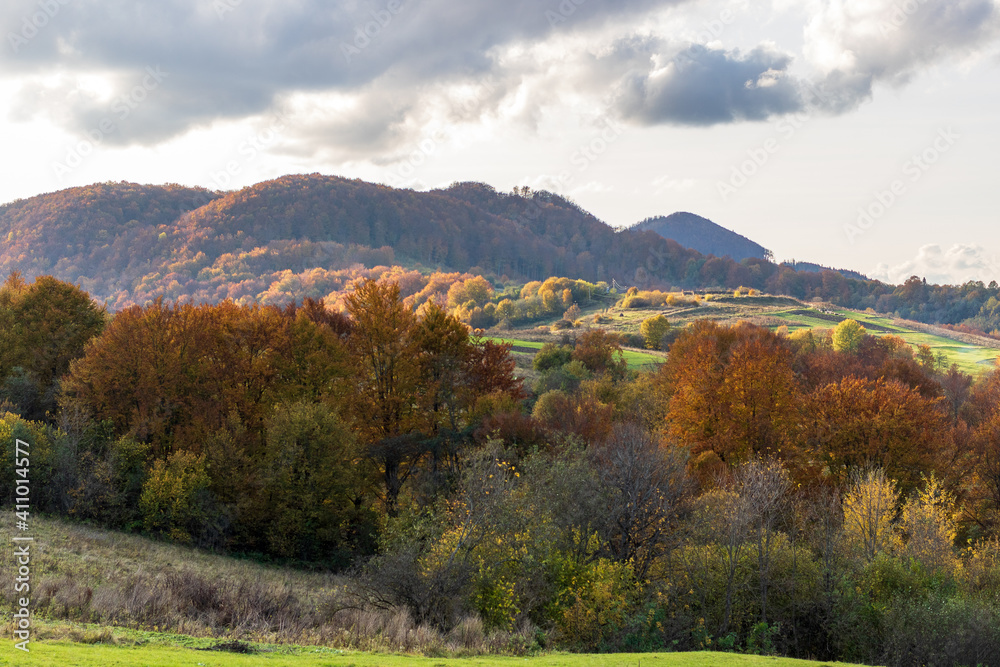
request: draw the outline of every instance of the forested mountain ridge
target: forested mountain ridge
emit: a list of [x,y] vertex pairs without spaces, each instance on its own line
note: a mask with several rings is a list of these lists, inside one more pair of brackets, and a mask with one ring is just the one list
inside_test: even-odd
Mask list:
[[355,179],[313,174],[286,176],[228,193],[180,186],[103,183],[41,195],[0,206],[0,276],[18,270],[27,278],[46,274],[77,284],[114,310],[162,297],[200,302],[279,303],[341,294],[351,281],[362,276],[377,277],[396,264],[422,271],[464,272],[488,276],[496,285],[561,276],[657,289],[734,289],[742,286],[803,299],[820,298],[845,307],[866,308],[925,322],[967,326],[987,332],[1000,328],[1000,290],[974,281],[958,287],[927,285],[917,277],[898,287],[830,271],[800,270],[763,259],[707,256],[639,226],[618,231],[567,199],[551,193],[520,188],[509,194],[480,183],[461,183],[428,192],[396,189]]
[[122,182],[76,188],[19,201],[0,208],[0,273],[17,270],[29,277],[46,273],[79,284],[115,309],[159,296],[200,300],[256,300],[289,272],[329,271],[399,262],[439,269],[488,273],[518,279],[537,279],[559,274],[629,283],[652,251],[657,259],[656,273],[645,277],[665,285],[681,281],[687,262],[702,259],[700,255],[651,234],[622,234],[565,200],[548,193],[501,194],[482,184],[457,184],[445,190],[413,192],[355,180],[314,174],[283,177],[230,193],[216,193],[177,186],[143,186]]
[[5,275],[16,270],[27,276],[52,275],[81,285],[96,296],[103,297],[130,287],[136,278],[144,274],[163,257],[164,247],[158,243],[158,235],[186,212],[196,209],[222,196],[201,188],[189,188],[176,185],[144,185],[122,182],[76,187],[13,202],[0,206],[0,274]]

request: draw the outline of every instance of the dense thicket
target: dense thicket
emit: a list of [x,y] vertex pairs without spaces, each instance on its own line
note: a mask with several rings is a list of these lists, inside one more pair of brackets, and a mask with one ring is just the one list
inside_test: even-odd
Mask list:
[[[508,347],[483,341],[434,300],[404,299],[398,282],[356,282],[339,312],[314,301],[288,307],[174,304],[159,301],[119,312],[108,325],[77,288],[47,278],[28,285],[10,279],[5,294],[50,294],[34,301],[37,318],[51,322],[38,359],[61,359],[58,409],[35,419],[5,387],[0,420],[0,499],[12,501],[15,438],[31,442],[32,508],[199,545],[344,571],[352,606],[404,610],[416,621],[449,633],[474,619],[489,631],[535,637],[535,643],[577,650],[719,649],[887,664],[1000,664],[1000,370],[975,379],[892,336],[873,337],[849,320],[832,331],[775,332],[754,325],[699,322],[676,333],[666,363],[652,373],[628,372],[617,337],[595,327],[539,351],[530,394],[515,377]],[[446,291],[453,312],[484,301],[489,288],[474,277],[452,280]],[[591,284],[552,279],[525,288],[531,300],[542,292],[590,294]],[[22,301],[0,298],[0,317],[9,317]],[[83,330],[93,337],[84,345],[68,334]]]

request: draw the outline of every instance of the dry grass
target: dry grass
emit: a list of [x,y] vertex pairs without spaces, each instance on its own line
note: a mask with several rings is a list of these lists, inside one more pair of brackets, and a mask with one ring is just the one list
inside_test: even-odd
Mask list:
[[[32,599],[36,616],[44,619],[108,626],[100,630],[69,629],[69,638],[83,643],[116,643],[112,627],[277,644],[308,644],[367,651],[470,655],[488,653],[523,653],[534,640],[534,628],[525,628],[522,632],[486,634],[478,618],[467,618],[448,634],[414,622],[406,609],[382,610],[361,608],[349,591],[350,581],[340,576],[278,568],[201,552],[193,549],[50,519],[33,518]],[[12,578],[6,576],[0,584],[2,605],[10,610],[15,597]],[[0,571],[11,572],[14,565],[11,549],[0,554]],[[11,515],[0,515],[5,525],[10,525]]]

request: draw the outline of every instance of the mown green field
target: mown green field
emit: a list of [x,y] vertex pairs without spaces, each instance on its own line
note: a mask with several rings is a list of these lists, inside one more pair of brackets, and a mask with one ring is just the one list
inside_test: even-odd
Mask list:
[[[630,369],[639,369],[648,367],[651,365],[661,364],[664,360],[663,356],[626,349],[623,353],[624,358]],[[513,354],[531,354],[526,352],[520,351],[516,348],[528,348],[534,350],[538,350],[545,346],[543,342],[518,339],[512,338],[490,337],[486,337],[487,340],[491,340],[499,343],[511,343],[514,347]]]
[[[935,354],[942,353],[949,364],[954,363],[964,372],[977,375],[994,369],[1000,356],[1000,341],[993,347],[985,338],[983,346],[899,325],[891,317],[827,306],[823,306],[824,313],[809,304],[797,302],[789,298],[765,297],[720,298],[702,302],[695,307],[611,310],[605,328],[618,333],[638,333],[642,320],[658,314],[665,314],[675,327],[683,327],[698,319],[710,319],[724,323],[733,323],[744,320],[774,329],[783,324],[793,331],[805,328],[828,329],[835,327],[838,319],[852,318],[867,326],[872,335],[897,335],[913,347],[928,345]],[[625,351],[625,358],[630,369],[642,369],[664,362],[664,356],[630,349]],[[514,354],[530,358],[532,350],[540,349],[545,342],[521,338],[496,336],[488,339],[500,342],[511,342],[515,347]],[[556,334],[545,337],[557,341]],[[603,308],[594,308],[594,313],[600,312]]]
[[265,646],[260,653],[245,655],[216,651],[199,650],[187,647],[150,645],[140,646],[121,646],[54,641],[33,644],[29,654],[15,649],[11,641],[4,641],[0,653],[0,664],[21,666],[48,665],[83,667],[119,667],[132,666],[155,667],[193,666],[202,667],[283,666],[292,667],[526,667],[702,667],[818,667],[845,663],[821,663],[790,659],[722,653],[613,654],[597,655],[573,654],[547,654],[530,657],[492,657],[446,658],[358,653],[313,647],[278,648]]
[[[949,363],[955,363],[964,372],[976,375],[995,368],[997,359],[1000,358],[1000,344],[996,347],[987,347],[969,344],[956,340],[896,325],[892,318],[839,308],[828,310],[840,317],[854,319],[863,325],[867,325],[873,335],[897,335],[914,348],[920,345],[928,345],[936,355],[943,352]],[[787,309],[775,312],[771,315],[787,321],[790,331],[806,328],[834,328],[835,322],[794,312],[798,309]]]

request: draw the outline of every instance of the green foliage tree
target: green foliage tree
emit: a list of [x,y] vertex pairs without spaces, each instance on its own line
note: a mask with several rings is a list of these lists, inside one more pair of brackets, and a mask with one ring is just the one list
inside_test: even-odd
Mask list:
[[48,276],[41,276],[29,285],[14,271],[0,288],[0,386],[0,398],[13,399],[28,419],[41,419],[55,410],[58,379],[68,371],[70,362],[83,355],[85,344],[104,329],[106,313],[91,300],[88,294],[77,287]]
[[344,565],[353,551],[372,537],[372,518],[364,514],[362,501],[367,483],[364,458],[354,435],[335,413],[324,404],[301,402],[277,404],[267,424],[267,451],[261,465],[265,487],[263,497],[270,519],[266,532],[271,554],[308,561],[333,561]]
[[537,371],[543,372],[545,371],[559,368],[571,361],[573,352],[573,348],[568,345],[558,345],[549,341],[535,355],[532,362],[532,367]]
[[151,469],[139,501],[139,505],[146,529],[167,535],[175,541],[191,542],[203,525],[209,521],[209,476],[205,464],[205,457],[186,451],[176,451],[166,458],[157,460]]

